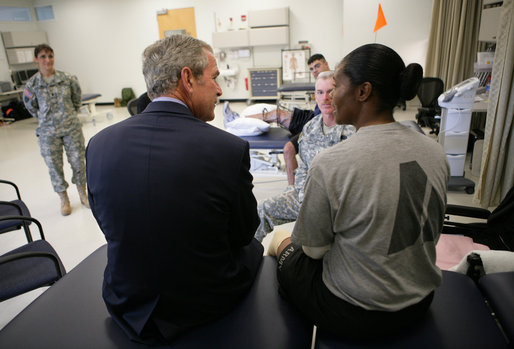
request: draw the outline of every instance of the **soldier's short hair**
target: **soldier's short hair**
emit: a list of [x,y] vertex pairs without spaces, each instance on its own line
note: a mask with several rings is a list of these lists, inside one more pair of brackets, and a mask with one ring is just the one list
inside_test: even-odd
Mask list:
[[321,54],[318,53],[313,55],[308,59],[307,64],[309,65],[315,61],[319,60],[323,62],[326,61],[324,56]]
[[324,71],[319,74],[316,80],[322,80],[320,79],[326,80],[332,78],[334,78],[334,72],[332,71]]
[[53,49],[47,44],[40,44],[36,46],[34,50],[34,57],[37,58],[38,54],[43,51],[48,51],[46,52],[54,53]]

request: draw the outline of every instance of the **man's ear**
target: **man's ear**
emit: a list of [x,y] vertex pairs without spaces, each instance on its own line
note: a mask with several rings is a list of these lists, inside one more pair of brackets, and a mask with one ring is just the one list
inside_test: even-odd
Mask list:
[[193,75],[192,70],[188,67],[184,67],[181,71],[181,80],[184,87],[189,93],[191,93],[193,89],[192,84]]
[[357,100],[361,102],[363,102],[367,100],[371,95],[373,88],[373,87],[370,82],[365,82],[358,86],[357,91],[358,95],[357,96]]

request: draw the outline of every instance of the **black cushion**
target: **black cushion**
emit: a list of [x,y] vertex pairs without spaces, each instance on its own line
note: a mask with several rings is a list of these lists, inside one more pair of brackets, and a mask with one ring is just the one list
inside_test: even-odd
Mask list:
[[[0,343],[7,348],[138,348],[146,346],[131,341],[111,319],[101,298],[101,287],[106,260],[106,244],[97,250],[51,287],[8,324],[0,333]],[[312,326],[299,317],[296,313],[277,293],[276,262],[273,257],[264,257],[256,280],[249,294],[240,305],[230,314],[214,323],[193,330],[178,338],[172,348],[308,348],[311,342]]]
[[488,300],[490,305],[497,317],[512,345],[514,345],[514,272],[503,272],[499,273],[487,274],[479,279],[479,285],[484,295]]
[[[13,200],[8,204],[0,203],[0,216],[25,216],[30,217],[30,212],[28,208],[23,201],[19,200]],[[0,233],[18,229],[22,227],[23,221],[19,220],[7,220],[5,221],[0,221]],[[27,220],[27,225],[31,224],[31,222]]]
[[300,82],[296,83],[292,83],[284,84],[277,89],[277,91],[282,92],[287,92],[308,91],[314,91],[315,89],[315,83],[313,82]]
[[[20,247],[5,254],[0,257],[0,301],[2,301],[38,288],[52,284],[61,277],[59,270],[54,262],[51,258],[42,256],[37,256],[12,260],[4,263],[2,257],[7,256],[11,256],[22,253],[35,252],[40,252],[49,253],[57,256],[56,252],[50,244],[44,240],[37,240]],[[65,272],[64,266],[60,264],[61,269]]]
[[81,98],[82,102],[83,103],[87,102],[93,99],[97,98],[101,96],[101,94],[94,93],[96,94],[82,94]]
[[430,308],[425,320],[417,326],[405,332],[403,336],[365,341],[352,341],[318,330],[316,338],[316,349],[379,348],[452,348],[475,348],[479,349],[486,348],[508,348],[507,343],[489,311],[478,289],[470,278],[464,275],[453,272],[443,271],[443,283],[436,291]]
[[249,142],[251,149],[282,149],[287,142],[289,141],[291,134],[288,130],[280,127],[270,127],[269,131],[260,135],[256,136],[241,136],[241,138]]

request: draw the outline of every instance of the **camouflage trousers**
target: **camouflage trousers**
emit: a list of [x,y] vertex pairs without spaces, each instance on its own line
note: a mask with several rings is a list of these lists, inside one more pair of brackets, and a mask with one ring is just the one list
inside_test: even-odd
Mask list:
[[85,150],[85,142],[82,129],[78,128],[73,130],[64,136],[41,133],[37,136],[41,154],[48,168],[52,185],[55,192],[64,192],[69,184],[65,181],[63,167],[63,147],[72,170],[72,183],[79,185],[86,185]]
[[296,221],[300,208],[301,204],[299,200],[297,191],[293,187],[289,187],[281,194],[258,203],[258,213],[260,220],[260,224],[257,229],[254,237],[259,241],[262,241],[264,237],[274,229],[274,226],[291,222]]

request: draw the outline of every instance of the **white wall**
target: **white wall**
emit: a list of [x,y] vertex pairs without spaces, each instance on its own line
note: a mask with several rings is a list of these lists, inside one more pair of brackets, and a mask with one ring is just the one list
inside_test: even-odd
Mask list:
[[[433,0],[379,0],[344,0],[342,47],[343,56],[360,45],[377,42],[389,46],[398,52],[406,64],[415,62],[421,64],[424,68],[428,44]],[[388,24],[375,33],[373,31],[377,17],[379,1]]]
[[[322,52],[332,68],[346,54],[359,45],[375,41],[373,30],[378,9],[379,0],[272,0],[53,0],[14,0],[8,1],[0,0],[0,5],[20,6],[29,5],[38,6],[53,5],[55,20],[29,23],[22,25],[11,22],[5,23],[0,22],[0,31],[25,30],[42,30],[47,32],[50,45],[54,48],[56,56],[56,68],[77,74],[84,93],[93,92],[102,94],[101,102],[112,102],[114,97],[120,97],[122,87],[132,87],[137,95],[145,91],[144,80],[141,73],[141,54],[146,46],[158,39],[157,9],[195,7],[197,37],[211,44],[212,32],[216,30],[215,15],[238,18],[249,11],[289,6],[290,12],[290,46],[295,47],[299,40],[308,40],[311,44],[311,53]],[[424,66],[431,16],[432,0],[380,0],[388,25],[378,32],[376,41],[390,46],[399,52],[406,62],[417,61]],[[254,50],[254,65],[259,66],[280,66],[280,47],[268,47]],[[5,53],[0,49],[0,67],[5,67]]]
[[[51,0],[55,16],[55,20],[39,22],[40,29],[47,32],[50,44],[55,50],[56,68],[78,75],[83,93],[102,93],[101,102],[113,102],[114,97],[121,97],[121,89],[125,87],[132,87],[137,95],[146,90],[141,71],[141,52],[159,37],[155,10],[163,6],[164,1],[116,0]],[[35,5],[47,5],[49,1],[35,1]]]

